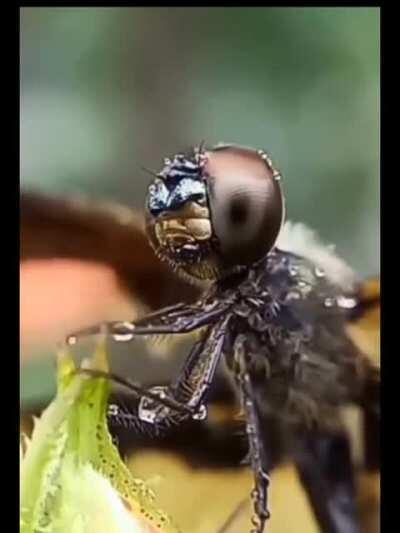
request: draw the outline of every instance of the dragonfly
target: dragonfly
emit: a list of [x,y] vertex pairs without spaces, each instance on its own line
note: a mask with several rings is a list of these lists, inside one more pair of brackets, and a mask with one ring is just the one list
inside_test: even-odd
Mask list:
[[[217,369],[222,365],[232,380],[234,394],[228,401],[238,403],[244,417],[248,442],[246,461],[253,469],[255,486],[251,495],[254,503],[253,532],[262,532],[269,517],[268,500],[269,475],[284,444],[290,449],[322,531],[360,531],[355,502],[354,472],[351,463],[348,438],[340,431],[340,408],[352,402],[359,406],[370,423],[377,424],[379,400],[379,370],[365,354],[350,332],[379,304],[376,282],[360,283],[350,267],[306,227],[285,222],[285,207],[281,175],[266,152],[232,145],[220,145],[208,151],[202,145],[189,154],[180,154],[164,161],[164,166],[150,184],[146,201],[146,229],[149,247],[138,230],[135,235],[142,259],[150,266],[143,271],[153,279],[157,290],[144,292],[151,307],[156,308],[175,293],[183,300],[133,322],[121,321],[86,328],[69,336],[70,343],[105,330],[117,342],[129,342],[140,336],[177,335],[200,330],[200,338],[194,345],[177,378],[170,384],[143,389],[128,414],[113,404],[109,414],[112,420],[130,424],[136,431],[154,429],[158,433],[192,423],[201,424],[207,415],[207,403],[218,385]],[[77,229],[91,227],[92,232],[114,232],[114,244],[133,239],[132,227],[116,224],[110,213],[78,209],[36,209],[44,204],[40,198],[25,197],[25,221],[52,217],[57,222],[61,214],[74,212]],[[116,250],[86,249],[88,255],[110,263],[134,292],[143,291],[144,281],[140,276],[127,274],[132,263],[129,245]],[[41,249],[31,237],[23,239],[23,257],[55,255],[54,249],[44,238]],[[169,277],[169,269],[176,271],[181,277]],[[166,286],[173,290],[166,296],[161,289]],[[25,236],[33,224],[25,224]],[[57,255],[72,255],[69,249]]]

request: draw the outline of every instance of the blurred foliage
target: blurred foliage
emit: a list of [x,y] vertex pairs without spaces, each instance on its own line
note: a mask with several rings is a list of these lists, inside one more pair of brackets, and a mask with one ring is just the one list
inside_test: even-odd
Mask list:
[[268,149],[284,175],[289,218],[307,223],[318,230],[326,241],[335,243],[340,253],[363,275],[379,273],[379,148],[380,128],[379,105],[380,71],[379,8],[172,8],[22,8],[21,14],[21,185],[62,193],[82,192],[94,198],[116,199],[135,207],[142,207],[148,176],[139,168],[143,165],[158,170],[163,157],[204,140],[210,145],[220,141],[235,142]]
[[[234,142],[266,149],[282,172],[289,218],[312,226],[327,243],[335,243],[339,252],[363,277],[380,273],[380,174],[380,14],[378,8],[21,8],[20,104],[21,187],[65,194],[82,193],[94,199],[116,200],[136,208],[142,208],[149,177],[140,167],[159,170],[163,158],[199,143]],[[188,500],[187,507],[167,500],[176,492],[161,484],[162,503],[171,512],[175,503],[193,513],[202,489],[211,483],[167,457],[139,457],[136,464],[144,478],[157,472],[179,478]],[[293,509],[294,501],[305,508],[302,492],[288,494],[289,479],[284,472],[274,478],[274,519],[271,531],[299,531],[299,516],[305,513]],[[48,398],[54,387],[54,362],[43,359],[39,365],[32,363],[22,372],[21,395],[28,405]],[[214,479],[210,486],[235,490],[236,504],[246,493],[242,479],[235,484],[224,472],[219,486]],[[155,371],[155,364],[142,366],[143,370]],[[249,472],[237,472],[251,483]],[[302,530],[312,532],[310,524]]]

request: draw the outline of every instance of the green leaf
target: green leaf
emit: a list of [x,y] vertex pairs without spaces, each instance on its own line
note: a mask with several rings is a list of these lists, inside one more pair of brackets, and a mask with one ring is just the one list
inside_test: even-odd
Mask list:
[[[21,463],[21,533],[85,533],[93,531],[100,533],[150,532],[173,533],[178,531],[168,516],[156,508],[154,495],[144,481],[134,478],[121,458],[108,430],[106,415],[110,386],[108,379],[91,376],[77,371],[71,355],[65,348],[58,355],[57,395],[39,419],[35,421],[32,439],[28,441]],[[91,359],[84,363],[86,367],[107,372],[108,366],[104,343],[100,343]]]

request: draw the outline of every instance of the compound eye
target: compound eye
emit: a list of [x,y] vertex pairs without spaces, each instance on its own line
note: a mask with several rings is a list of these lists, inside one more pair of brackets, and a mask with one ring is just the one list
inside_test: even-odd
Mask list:
[[205,174],[207,178],[211,216],[214,233],[217,238],[222,261],[228,266],[249,264],[260,259],[271,250],[277,238],[283,219],[284,210],[282,194],[279,183],[279,174],[272,166],[268,158],[255,150],[232,146],[228,146],[215,149],[207,153],[207,162],[205,166]]

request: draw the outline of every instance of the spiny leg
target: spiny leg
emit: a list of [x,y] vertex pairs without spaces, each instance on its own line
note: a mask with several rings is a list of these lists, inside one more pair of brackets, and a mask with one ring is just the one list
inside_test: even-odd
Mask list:
[[152,401],[154,401],[167,408],[175,410],[186,414],[190,416],[195,414],[194,409],[184,403],[177,401],[174,397],[165,395],[160,395],[152,391],[152,388],[145,388],[134,382],[116,375],[112,373],[98,370],[83,368],[85,369],[79,369],[78,372],[90,375],[94,377],[104,378],[114,382],[126,388],[138,399],[146,398]]
[[246,417],[246,430],[248,435],[250,458],[254,476],[255,486],[252,492],[252,496],[254,501],[254,508],[255,516],[251,519],[254,527],[251,533],[263,533],[266,522],[270,516],[268,508],[268,489],[270,482],[268,467],[269,463],[261,429],[261,417],[258,406],[256,402],[256,385],[252,382],[251,377],[246,367],[245,354],[244,339],[240,337],[235,341],[235,359],[239,366],[237,377],[241,392],[243,409]]
[[[204,404],[206,396],[212,383],[219,362],[222,354],[222,348],[227,324],[229,320],[229,315],[214,326],[209,328],[202,340],[195,344],[185,362],[175,383],[167,387],[154,387],[150,389],[141,389],[143,393],[136,412],[122,410],[114,404],[111,409],[111,415],[117,420],[121,421],[124,426],[131,423],[132,427],[149,429],[149,423],[158,432],[162,429],[179,423],[189,418],[201,420],[205,418],[207,414]],[[133,384],[127,380],[114,376],[114,380],[130,388],[136,397],[140,396],[140,386]]]
[[301,482],[306,492],[321,529],[322,533],[360,533],[359,517],[357,511],[354,474],[351,458],[349,440],[347,434],[343,433],[332,434],[315,432],[302,437],[296,446],[295,460]]
[[[146,336],[164,334],[172,334],[187,333],[199,328],[215,323],[227,309],[227,305],[221,304],[217,303],[211,306],[179,304],[162,309],[134,322],[113,322],[105,323],[81,330],[70,335],[67,339],[67,344],[75,344],[79,339],[90,335],[103,334],[111,336],[117,342],[129,342],[137,336]],[[156,394],[160,400],[153,398],[152,410],[147,409],[146,413],[150,414],[151,421],[141,419],[139,411],[143,404],[151,395],[148,390],[143,396],[138,406],[138,414],[120,409],[115,405],[111,410],[111,415],[117,420],[122,420],[124,425],[131,423],[135,428],[148,422],[156,427],[163,425],[159,423],[159,417],[167,425],[181,420],[184,409],[180,404],[178,409],[173,409],[171,405],[167,405],[168,398],[174,402],[174,393],[180,395],[181,389],[187,389],[200,397],[202,394],[197,387],[206,385],[200,380],[196,385],[194,377],[196,370],[200,365],[197,361],[197,355],[195,354],[189,359],[194,361],[193,372],[184,367],[182,375],[188,379],[180,379],[173,390],[169,387],[157,387]],[[199,402],[193,397],[191,401],[191,405],[186,407],[185,418],[196,415],[195,410]],[[114,381],[118,381],[129,388],[134,392],[139,386],[135,384],[130,384],[117,376],[113,376]],[[200,346],[199,353],[201,364],[205,364],[205,357],[201,358],[202,346]],[[176,399],[176,404],[180,403]]]
[[192,408],[198,408],[204,404],[206,397],[215,375],[220,360],[222,355],[222,350],[230,315],[228,314],[215,325],[209,328],[204,337],[194,345],[189,355],[186,359],[176,381],[171,387],[174,392],[174,396],[177,400],[186,402]]
[[137,336],[163,335],[188,333],[207,325],[215,323],[227,309],[227,305],[218,304],[209,309],[192,305],[178,304],[153,313],[134,322],[124,321],[104,323],[75,332],[68,336],[67,343],[71,345],[77,343],[78,339],[106,332],[105,333],[113,338],[117,342],[130,342]]
[[109,372],[84,368],[76,371],[95,377],[107,379],[127,389],[131,395],[129,406],[111,402],[108,407],[108,418],[110,422],[128,428],[135,429],[137,432],[145,434],[159,434],[161,427],[155,420],[151,422],[145,420],[143,412],[143,402],[150,402],[152,406],[152,419],[163,413],[166,420],[166,413],[174,413],[174,416],[167,416],[170,420],[170,425],[178,419],[196,418],[196,410],[182,402],[176,400],[170,392],[168,387],[156,387],[146,388],[132,381]]

